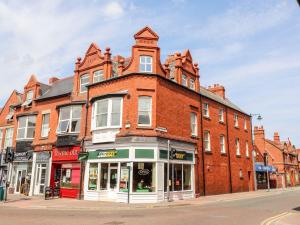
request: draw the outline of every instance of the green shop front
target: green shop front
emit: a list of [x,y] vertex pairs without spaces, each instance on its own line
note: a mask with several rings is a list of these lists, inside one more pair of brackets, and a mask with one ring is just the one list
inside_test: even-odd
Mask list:
[[97,149],[89,150],[86,158],[87,162],[85,173],[84,190],[84,200],[124,202],[137,203],[152,203],[165,201],[168,195],[167,190],[167,186],[169,183],[169,198],[174,200],[192,198],[194,197],[194,150],[176,149],[176,153],[169,161],[169,182],[167,182],[168,162],[168,149],[158,147],[132,146],[127,148],[126,147],[118,148]]

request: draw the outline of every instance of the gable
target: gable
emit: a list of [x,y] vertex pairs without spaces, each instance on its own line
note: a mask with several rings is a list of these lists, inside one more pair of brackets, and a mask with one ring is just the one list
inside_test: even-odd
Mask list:
[[82,62],[80,63],[79,68],[81,70],[83,70],[96,65],[102,63],[104,58],[102,57],[100,48],[94,43],[92,43],[88,49]]
[[148,26],[145,27],[136,33],[134,36],[135,39],[151,39],[158,40],[159,38],[159,36]]

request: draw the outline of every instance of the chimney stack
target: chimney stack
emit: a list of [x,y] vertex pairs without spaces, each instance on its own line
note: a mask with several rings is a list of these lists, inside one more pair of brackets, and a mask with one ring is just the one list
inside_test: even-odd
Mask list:
[[280,137],[278,132],[274,132],[274,142],[278,144],[280,143]]
[[55,82],[59,80],[60,79],[56,77],[52,77],[50,78],[49,79],[49,83],[48,81],[49,85],[51,85]]
[[215,94],[216,94],[224,99],[225,99],[225,90],[224,86],[217,84],[212,85],[214,86],[210,86],[209,85],[208,90],[214,93]]

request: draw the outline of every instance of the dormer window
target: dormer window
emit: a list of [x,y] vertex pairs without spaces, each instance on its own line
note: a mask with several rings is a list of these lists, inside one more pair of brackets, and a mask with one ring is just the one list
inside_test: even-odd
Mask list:
[[97,70],[99,71],[95,71],[94,74],[93,79],[93,83],[95,83],[100,82],[104,80],[104,75],[103,70]]
[[150,56],[140,56],[140,61],[139,72],[145,72],[152,73],[152,57]]
[[189,88],[193,90],[195,90],[195,80],[194,79],[190,79],[190,83]]
[[10,106],[9,108],[9,112],[5,119],[10,121],[11,120],[13,119],[14,111],[14,110],[13,106]]
[[186,75],[182,74],[182,85],[186,87],[187,85],[187,79]]
[[87,86],[89,83],[89,75],[87,74],[85,74],[81,76],[80,79],[80,93],[88,92],[87,91]]
[[22,106],[27,107],[30,105],[31,105],[33,98],[33,91],[31,90],[29,91],[28,91],[26,95],[26,99],[24,103],[23,102]]

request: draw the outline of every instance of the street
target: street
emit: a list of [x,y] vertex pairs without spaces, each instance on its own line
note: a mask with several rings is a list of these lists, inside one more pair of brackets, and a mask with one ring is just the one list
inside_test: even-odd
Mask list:
[[[50,209],[45,206],[34,208],[26,208],[26,205],[30,200],[12,204],[8,203],[0,205],[0,225],[35,225],[39,224],[50,225],[56,225],[60,224],[69,225],[87,225],[91,224],[116,225],[192,225],[245,225],[268,224],[286,224],[293,225],[300,224],[300,189],[296,189],[292,191],[281,192],[271,195],[241,199],[235,199],[230,201],[218,200],[208,203],[200,204],[201,198],[192,203],[185,203],[166,206],[147,207],[147,205],[140,207],[118,207],[104,210],[92,208],[79,208],[75,209],[69,208],[63,208],[58,205]],[[111,207],[110,203],[104,203]],[[50,204],[55,204],[55,200]],[[17,206],[22,204],[22,208]]]

